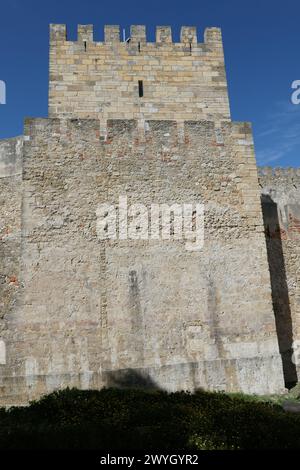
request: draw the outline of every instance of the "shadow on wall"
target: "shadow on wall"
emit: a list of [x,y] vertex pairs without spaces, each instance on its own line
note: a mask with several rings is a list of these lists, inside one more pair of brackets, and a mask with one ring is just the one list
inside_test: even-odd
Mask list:
[[277,204],[272,199],[269,195],[262,195],[262,207],[267,247],[268,260],[271,278],[272,297],[279,347],[283,365],[285,385],[288,389],[292,388],[298,381],[296,367],[292,360],[293,350],[293,331],[288,289],[286,272],[283,251]]
[[104,375],[107,387],[128,388],[132,388],[139,389],[137,388],[146,389],[159,389],[158,385],[154,382],[146,371],[140,371],[136,369],[121,369],[123,370],[105,371]]

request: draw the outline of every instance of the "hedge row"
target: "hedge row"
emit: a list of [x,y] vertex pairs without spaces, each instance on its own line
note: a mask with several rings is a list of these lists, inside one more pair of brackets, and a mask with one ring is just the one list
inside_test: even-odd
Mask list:
[[152,392],[136,390],[105,389],[98,391],[82,391],[75,389],[68,389],[48,395],[24,408],[0,409],[0,449],[99,449],[174,450],[227,449],[300,448],[300,415],[287,413],[278,405],[268,402],[250,400],[241,396],[233,396],[222,393],[210,393],[202,391],[191,394],[182,392],[169,394],[161,391]]

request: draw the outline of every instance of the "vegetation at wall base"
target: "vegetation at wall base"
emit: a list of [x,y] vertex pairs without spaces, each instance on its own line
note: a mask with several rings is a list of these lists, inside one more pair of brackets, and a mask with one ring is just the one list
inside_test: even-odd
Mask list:
[[51,393],[25,407],[13,407],[8,409],[0,408],[0,449],[68,449],[155,450],[167,451],[177,449],[191,451],[225,449],[231,450],[244,449],[279,449],[300,448],[300,414],[287,413],[272,399],[245,396],[238,394],[213,393],[201,391],[192,394],[183,392],[169,393],[159,391],[109,389],[83,391],[76,389],[67,389]]

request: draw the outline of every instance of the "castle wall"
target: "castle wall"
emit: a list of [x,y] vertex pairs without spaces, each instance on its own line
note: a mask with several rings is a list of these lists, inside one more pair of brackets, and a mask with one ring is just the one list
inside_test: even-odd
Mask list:
[[11,312],[14,307],[20,286],[20,280],[19,276],[20,268],[21,215],[21,190],[22,178],[21,174],[22,156],[22,148],[23,142],[22,137],[19,137],[0,141],[0,208],[1,212],[0,225],[0,372],[4,371],[6,358],[6,345],[5,340],[7,328],[6,321],[6,316]]
[[[261,169],[259,186],[250,124],[230,122],[221,32],[218,28],[206,28],[203,43],[198,43],[196,28],[183,26],[179,43],[173,43],[170,27],[157,27],[155,44],[146,41],[145,26],[132,26],[129,41],[120,42],[119,26],[105,26],[104,42],[94,42],[92,25],[79,26],[77,42],[67,40],[66,25],[50,25],[50,44],[49,119],[27,119],[25,125],[25,137],[0,141],[0,404],[22,404],[54,389],[75,386],[81,388],[100,388],[104,386],[131,386],[154,387],[170,390],[194,390],[200,388],[262,394],[282,392],[285,386],[297,382],[300,367],[292,362],[293,347],[300,339],[299,302],[300,171]],[[118,207],[119,197],[126,197],[128,206],[141,203],[150,211],[151,204],[204,204],[204,246],[199,250],[189,251],[185,241],[171,234],[169,239],[138,237],[134,239],[99,239],[99,204],[108,203]]]
[[[105,26],[105,42],[93,42],[93,25],[78,26],[78,41],[66,41],[66,25],[50,25],[50,72],[49,95],[49,117],[95,118],[100,120],[101,132],[105,133],[106,119],[138,119],[142,128],[144,120],[176,120],[181,122],[185,120],[230,119],[221,32],[218,28],[208,28],[205,32],[205,43],[198,43],[196,29],[192,27],[182,27],[181,32],[181,43],[173,43],[170,27],[157,27],[155,43],[146,42],[145,26],[131,26],[130,42],[120,42],[119,26]],[[139,81],[143,81],[143,97],[139,96]]]
[[[57,388],[73,385],[82,388],[98,388],[104,385],[133,385],[154,386],[169,390],[204,388],[214,390],[272,393],[282,391],[283,379],[271,299],[270,283],[251,130],[248,124],[224,122],[220,127],[209,121],[184,122],[184,133],[175,121],[148,121],[142,136],[136,120],[113,120],[108,122],[108,136],[106,141],[99,140],[99,124],[97,120],[32,119],[27,121],[25,130],[23,188],[21,281],[23,288],[14,311],[9,315],[7,331],[7,363],[2,372],[2,403],[21,403]],[[102,202],[117,204],[121,195],[127,195],[129,204],[142,203],[148,207],[153,203],[205,203],[205,242],[202,251],[188,251],[183,240],[100,240],[97,236],[97,206]]]
[[[300,169],[284,168],[261,168],[259,177],[263,198],[263,205],[270,265],[273,283],[273,296],[274,308],[279,330],[281,351],[287,363],[289,382],[296,382],[300,373],[299,344],[295,343],[300,341]],[[295,351],[297,364],[295,369],[292,362],[293,344]]]
[[21,215],[21,184],[22,176],[21,171],[23,142],[22,137],[0,141],[0,205],[1,209],[0,230],[0,323],[5,315],[12,307],[18,287],[19,262],[20,254],[20,237]]

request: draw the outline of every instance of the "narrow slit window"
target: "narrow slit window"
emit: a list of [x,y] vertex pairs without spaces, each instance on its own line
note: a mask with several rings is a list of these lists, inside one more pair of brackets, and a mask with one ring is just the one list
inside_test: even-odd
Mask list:
[[143,97],[144,95],[143,85],[143,81],[141,80],[138,81],[139,97]]

